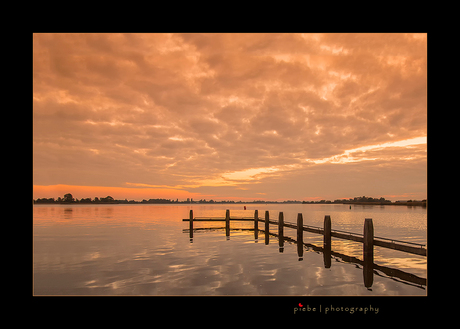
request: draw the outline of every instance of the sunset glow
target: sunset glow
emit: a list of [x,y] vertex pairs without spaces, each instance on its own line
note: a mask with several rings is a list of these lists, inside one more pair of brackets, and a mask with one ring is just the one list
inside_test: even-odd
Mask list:
[[140,200],[149,198],[236,200],[313,200],[345,198],[365,195],[390,199],[426,199],[427,192],[427,34],[193,34],[39,34],[33,34],[33,198],[58,197],[70,192],[77,198],[112,196],[116,199]]

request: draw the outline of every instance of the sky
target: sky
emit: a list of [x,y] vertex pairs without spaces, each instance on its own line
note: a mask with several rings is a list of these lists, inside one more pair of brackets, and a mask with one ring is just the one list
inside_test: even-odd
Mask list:
[[331,200],[361,196],[384,197],[390,200],[425,199],[427,195],[427,34],[331,34],[263,33],[173,34],[164,33],[128,34],[38,34],[33,34],[33,198],[58,197],[70,192],[76,198],[112,196],[116,199],[140,200],[154,198],[208,200]]

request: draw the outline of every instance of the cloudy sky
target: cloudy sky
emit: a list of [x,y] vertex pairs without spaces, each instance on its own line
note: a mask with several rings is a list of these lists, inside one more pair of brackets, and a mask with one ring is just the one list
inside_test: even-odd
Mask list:
[[33,34],[33,197],[57,197],[69,192],[78,198],[110,195],[119,199],[180,198],[227,200],[312,200],[346,198],[365,195],[390,199],[422,199],[427,197],[427,34]]

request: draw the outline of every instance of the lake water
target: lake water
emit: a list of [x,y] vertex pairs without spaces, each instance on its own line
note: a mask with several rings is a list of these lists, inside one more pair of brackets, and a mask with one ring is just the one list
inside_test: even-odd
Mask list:
[[[339,205],[300,204],[168,205],[92,205],[33,205],[33,287],[35,295],[315,295],[323,296],[362,295],[426,295],[426,285],[420,283],[420,278],[427,279],[427,257],[374,246],[374,263],[382,267],[373,269],[373,281],[371,287],[365,287],[363,265],[349,259],[353,256],[362,261],[362,243],[332,238],[332,255],[329,269],[325,265],[325,255],[314,246],[322,247],[323,235],[304,232],[304,250],[302,260],[298,257],[296,244],[285,240],[283,253],[279,251],[278,238],[272,235],[266,245],[262,231],[257,241],[252,230],[232,230],[228,239],[223,229],[195,230],[192,242],[187,231],[189,223],[181,220],[188,217],[191,208],[195,217],[225,217],[225,209],[230,209],[231,216],[252,217],[256,208],[261,218],[268,209],[271,219],[278,219],[278,212],[283,210],[285,222],[296,223],[297,213],[303,213],[304,224],[322,227],[325,215],[331,215],[332,229],[362,233],[365,218],[373,218],[375,236],[427,244],[427,209],[421,207],[381,206]],[[194,222],[194,228],[223,227],[223,222]],[[231,228],[253,228],[253,222],[231,222]],[[284,235],[296,239],[296,230],[284,227]],[[277,227],[271,224],[270,231],[277,234]],[[264,224],[259,222],[259,229],[264,229]],[[417,280],[407,280],[408,276]]]

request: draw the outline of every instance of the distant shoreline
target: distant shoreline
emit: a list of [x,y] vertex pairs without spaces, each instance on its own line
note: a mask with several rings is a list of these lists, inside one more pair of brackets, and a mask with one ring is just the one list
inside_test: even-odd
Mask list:
[[82,198],[79,200],[75,198],[70,193],[66,193],[63,198],[59,197],[57,200],[53,198],[38,198],[37,200],[33,199],[33,204],[338,204],[371,205],[395,205],[418,206],[426,207],[426,199],[420,200],[400,200],[393,202],[382,197],[378,198],[368,197],[364,196],[347,199],[336,199],[333,201],[329,200],[311,201],[286,200],[282,201],[266,201],[262,200],[244,201],[234,201],[226,200],[218,201],[202,199],[198,201],[191,198],[183,201],[160,198],[139,201],[123,199],[125,200],[115,199],[111,196],[104,197],[87,198]]
[[427,203],[425,200],[425,202],[419,201],[414,201],[410,202],[390,202],[392,203],[384,202],[354,202],[344,203],[342,204],[365,205],[397,205],[404,206],[402,205],[409,206],[419,206],[426,207]]
[[165,201],[153,202],[145,201],[130,201],[126,202],[123,200],[118,200],[107,202],[77,202],[47,201],[49,200],[43,201],[33,200],[33,204],[42,204],[73,205],[91,205],[126,204],[133,204],[137,205],[142,204],[168,204],[172,205],[183,204],[191,205],[210,204],[321,204],[319,205],[329,204],[338,205],[336,204],[353,205],[390,205],[401,206],[418,207],[416,206],[427,207],[427,201],[420,201],[404,202],[400,201],[392,202],[322,202],[288,201],[249,201],[223,201],[205,202],[195,201],[191,202],[183,201],[178,202],[172,201],[171,202]]

